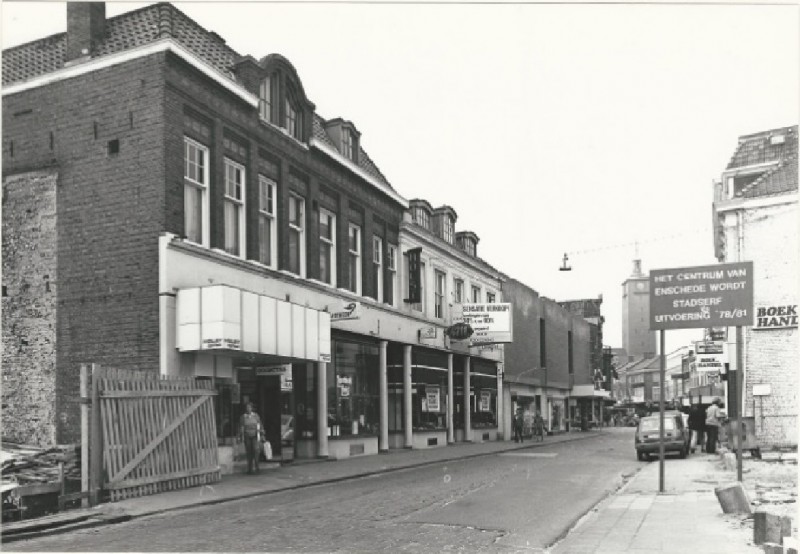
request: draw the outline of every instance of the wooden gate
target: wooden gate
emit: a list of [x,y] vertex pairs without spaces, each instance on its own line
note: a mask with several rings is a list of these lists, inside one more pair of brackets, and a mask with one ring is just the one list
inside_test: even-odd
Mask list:
[[192,378],[164,378],[150,372],[100,368],[94,376],[97,396],[100,406],[100,425],[102,429],[102,451],[103,465],[102,488],[107,491],[112,501],[220,481],[213,397],[216,393],[211,383],[199,382]]

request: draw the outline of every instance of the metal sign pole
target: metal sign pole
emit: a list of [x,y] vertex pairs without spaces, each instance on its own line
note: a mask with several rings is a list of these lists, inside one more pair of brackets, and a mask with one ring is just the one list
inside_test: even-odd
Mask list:
[[736,393],[735,397],[737,422],[738,428],[735,432],[738,436],[737,461],[737,480],[742,483],[743,477],[743,447],[745,438],[744,433],[743,417],[744,413],[742,400],[743,394],[742,388],[743,384],[744,361],[743,358],[743,335],[742,326],[736,326],[736,333],[737,360],[736,383]]
[[665,331],[663,328],[660,332],[660,363],[659,382],[660,386],[659,405],[659,416],[660,420],[659,431],[659,492],[663,493],[665,488],[664,463],[664,433],[664,400],[665,368],[666,364],[665,351]]

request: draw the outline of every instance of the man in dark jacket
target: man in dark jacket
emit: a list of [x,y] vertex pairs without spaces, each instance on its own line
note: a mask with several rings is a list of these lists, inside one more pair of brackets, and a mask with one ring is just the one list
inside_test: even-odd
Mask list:
[[240,435],[245,446],[247,461],[247,473],[259,472],[260,439],[263,432],[263,427],[259,415],[253,411],[253,406],[249,401],[246,405],[246,411],[242,414],[240,422]]
[[[691,409],[689,416],[689,428],[693,435],[693,443],[696,448],[698,445],[703,453],[705,450],[704,440],[705,434],[705,410],[698,404],[694,404]],[[695,447],[690,450],[694,453]]]

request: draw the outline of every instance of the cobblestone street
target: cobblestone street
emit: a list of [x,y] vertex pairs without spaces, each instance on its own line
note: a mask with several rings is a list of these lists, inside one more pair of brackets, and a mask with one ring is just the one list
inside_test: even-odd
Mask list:
[[622,429],[603,437],[389,473],[359,480],[307,488],[141,519],[110,527],[15,543],[14,550],[87,551],[197,551],[204,550],[265,551],[498,551],[542,548],[556,541],[575,521],[621,482],[621,474],[640,467],[631,454],[630,433]]

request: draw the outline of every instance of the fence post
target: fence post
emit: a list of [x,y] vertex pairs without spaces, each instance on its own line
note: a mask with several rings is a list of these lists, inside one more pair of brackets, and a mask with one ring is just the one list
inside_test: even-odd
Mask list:
[[[89,403],[90,399],[88,382],[89,384],[88,369],[87,364],[80,364],[80,390],[81,402],[80,406],[81,426],[81,492],[85,493],[90,490],[89,485],[90,450],[89,447],[90,438],[89,413]],[[81,504],[85,509],[89,504],[87,497],[82,497]]]
[[99,495],[102,484],[102,465],[103,461],[102,450],[101,415],[99,396],[99,390],[100,368],[99,364],[91,364],[92,385],[91,420],[90,430],[91,436],[91,447],[90,454],[91,458],[90,469],[90,492],[91,490],[90,502],[93,506],[99,504]]

